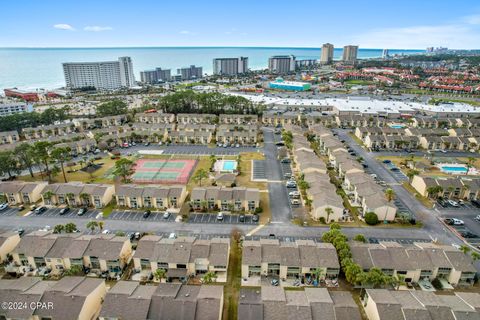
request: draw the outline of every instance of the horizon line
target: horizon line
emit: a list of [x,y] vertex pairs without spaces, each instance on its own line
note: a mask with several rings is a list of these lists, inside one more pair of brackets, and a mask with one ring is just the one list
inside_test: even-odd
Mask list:
[[[160,48],[241,48],[274,49],[321,49],[321,47],[297,46],[291,46],[293,47],[285,46],[234,46],[214,45],[210,46],[207,45],[203,46],[76,46],[71,47],[55,46],[12,46],[0,47],[0,49],[137,49]],[[425,51],[427,49],[419,49],[385,48],[363,48],[359,46],[358,50],[384,50],[382,49],[394,50]],[[450,49],[453,50],[480,50],[480,49]],[[333,47],[336,49],[343,49],[344,46],[340,46],[338,47]]]

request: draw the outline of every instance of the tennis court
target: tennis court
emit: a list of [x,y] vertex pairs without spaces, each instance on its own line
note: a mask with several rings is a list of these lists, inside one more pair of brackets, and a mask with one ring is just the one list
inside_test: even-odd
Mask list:
[[135,171],[131,178],[136,183],[184,184],[187,183],[196,165],[197,160],[176,160],[154,159],[141,159],[136,162],[134,170]]

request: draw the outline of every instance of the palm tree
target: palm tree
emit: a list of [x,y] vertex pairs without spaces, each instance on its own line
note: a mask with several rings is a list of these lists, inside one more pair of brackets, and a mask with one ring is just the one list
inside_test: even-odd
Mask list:
[[160,269],[156,269],[156,271],[154,273],[154,277],[159,281],[160,281],[166,277],[166,270],[164,269],[158,268]]
[[43,196],[44,200],[49,200],[47,201],[51,200],[51,198],[56,194],[53,191],[49,190],[47,191],[44,193],[43,192]]
[[409,182],[411,183],[414,177],[415,176],[419,174],[420,172],[418,170],[412,169],[407,172],[407,177],[409,178]]
[[199,169],[196,173],[194,177],[194,180],[199,182],[199,185],[202,186],[202,180],[208,178],[208,173],[203,169]]
[[443,192],[443,187],[439,186],[430,186],[432,187],[428,187],[426,191],[427,191],[428,195],[433,197],[436,198],[437,198],[439,193],[442,192]]
[[56,225],[54,227],[53,233],[57,233],[55,234],[61,233],[65,230],[65,226],[60,224]]
[[94,231],[97,226],[98,228],[98,222],[93,220],[89,221],[86,225],[86,227],[90,229],[93,232]]
[[67,199],[67,201],[70,205],[72,201],[73,203],[75,199],[75,195],[72,193],[70,192],[65,195]]
[[217,277],[216,273],[209,271],[211,272],[207,272],[202,278],[202,283],[205,284],[210,284],[214,282],[216,282]]
[[389,188],[385,190],[385,196],[388,202],[389,202],[393,201],[395,197],[395,193],[393,189]]
[[105,225],[104,221],[98,221],[97,226],[98,224],[98,228],[101,230],[99,231],[103,231],[104,227],[104,223]]
[[82,201],[83,204],[85,205],[89,205],[90,195],[87,193],[81,193],[79,196]]
[[330,221],[330,219],[329,219],[331,214],[333,213],[333,209],[329,207],[326,207],[325,210],[327,217],[326,222],[327,220],[327,225]]
[[469,247],[466,245],[462,245],[459,250],[463,252],[465,254],[469,253],[471,251],[470,247]]
[[76,231],[77,229],[76,225],[75,224],[70,222],[70,223],[65,224],[64,229],[66,233],[72,233]]
[[313,272],[313,274],[315,278],[317,281],[317,283],[320,279],[324,278],[325,274],[326,274],[325,269],[321,268],[316,268]]
[[466,175],[468,175],[470,171],[471,168],[474,167],[474,164],[476,160],[474,157],[468,157],[467,164],[468,171],[467,169]]
[[64,163],[70,160],[71,158],[71,149],[68,147],[58,147],[60,148],[55,148],[51,153],[51,157],[55,160],[60,163],[61,169],[63,174],[64,182],[67,183],[67,180],[64,168]]
[[471,253],[471,257],[473,261],[475,261],[480,260],[480,253],[474,251]]

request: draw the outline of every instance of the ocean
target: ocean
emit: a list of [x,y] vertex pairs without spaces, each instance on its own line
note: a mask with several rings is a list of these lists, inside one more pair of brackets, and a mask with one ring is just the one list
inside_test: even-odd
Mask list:
[[[273,55],[294,55],[299,59],[319,59],[321,48],[280,48],[258,47],[135,47],[128,48],[0,48],[0,89],[15,87],[26,90],[59,88],[65,85],[62,67],[62,62],[110,61],[122,56],[131,56],[136,79],[140,81],[140,71],[161,67],[163,69],[172,69],[172,74],[177,74],[175,69],[191,65],[202,66],[204,73],[212,74],[212,58],[245,56],[249,58],[249,68],[253,70],[266,68],[268,64],[268,58]],[[360,49],[358,53],[358,58],[373,58],[382,56],[382,49]],[[390,54],[412,54],[424,52],[421,50],[389,50]],[[334,59],[340,59],[343,49],[337,48],[334,52]]]

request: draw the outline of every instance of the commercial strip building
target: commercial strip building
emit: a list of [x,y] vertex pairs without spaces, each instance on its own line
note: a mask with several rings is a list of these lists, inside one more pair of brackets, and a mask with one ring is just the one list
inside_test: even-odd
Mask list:
[[396,242],[381,242],[378,244],[374,244],[355,242],[351,242],[350,247],[352,255],[352,260],[359,265],[364,270],[369,270],[372,268],[379,268],[384,274],[396,277],[402,276],[407,283],[429,283],[435,279],[438,279],[444,287],[469,286],[473,285],[476,272],[476,269],[470,256],[449,245],[439,245],[432,243],[415,243],[412,245],[404,246]]
[[269,58],[268,64],[268,68],[270,72],[278,74],[287,74],[295,71],[296,63],[296,57],[292,55],[280,55],[276,56],[273,56]]
[[169,69],[156,68],[155,70],[148,70],[142,71],[140,72],[141,82],[143,83],[150,84],[154,84],[156,83],[170,81],[171,79],[171,70]]
[[92,62],[78,62],[62,63],[67,89],[78,89],[92,87],[98,90],[114,90],[122,88],[129,88],[136,85],[133,70],[132,61],[130,57],[121,57],[116,61]]
[[223,290],[223,286],[217,285],[203,285],[199,286],[191,285],[183,285],[180,283],[161,283],[156,286],[146,285],[141,285],[137,282],[127,281],[119,281],[108,292],[105,297],[99,317],[100,320],[121,319],[146,319],[159,320],[163,319],[182,320],[222,320],[224,297]]
[[281,242],[277,239],[262,239],[258,240],[249,240],[243,242],[242,260],[242,277],[245,285],[260,285],[262,277],[279,277],[281,286],[292,286],[291,280],[305,281],[320,281],[326,279],[336,279],[340,271],[340,267],[336,251],[332,244],[328,243],[316,243],[311,240],[297,240],[294,242]]
[[438,295],[432,292],[403,290],[397,291],[381,289],[367,289],[361,300],[362,306],[368,319],[371,320],[385,320],[396,319],[400,320],[415,319],[476,319],[480,318],[480,294],[467,292],[457,292],[453,295]]
[[333,62],[334,48],[333,44],[327,43],[326,43],[322,45],[322,47],[320,61],[321,64],[330,64]]
[[64,320],[85,319],[96,319],[99,314],[102,302],[105,297],[106,291],[105,280],[85,277],[65,277],[57,281],[53,281],[43,280],[38,277],[21,277],[21,278],[9,280],[4,279],[0,280],[0,297],[5,303],[23,307],[2,308],[0,311],[0,317],[7,319],[60,319]]
[[151,235],[143,237],[138,243],[133,258],[135,272],[140,275],[134,277],[141,281],[150,277],[159,269],[165,270],[165,279],[169,281],[178,280],[185,281],[192,277],[200,277],[209,272],[216,273],[216,282],[226,282],[230,248],[230,239],[226,238],[213,238],[209,240],[197,239],[193,237],[180,237],[176,239],[169,239]]
[[306,288],[302,290],[289,291],[280,287],[266,286],[259,288],[240,288],[238,308],[238,319],[247,320],[276,320],[299,319],[351,320],[360,320],[361,316],[357,306],[350,292],[344,291],[329,291],[325,288]]
[[213,59],[213,74],[216,75],[234,76],[240,74],[248,72],[248,57],[239,57],[237,58],[217,58]]

